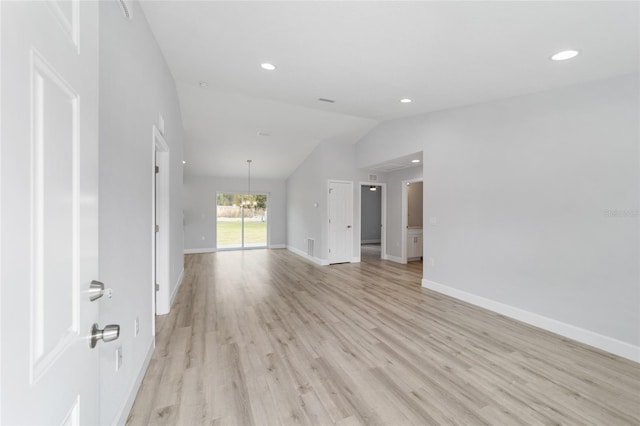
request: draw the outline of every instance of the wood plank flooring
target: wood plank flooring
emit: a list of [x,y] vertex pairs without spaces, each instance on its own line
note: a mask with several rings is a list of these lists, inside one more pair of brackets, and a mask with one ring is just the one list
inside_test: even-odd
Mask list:
[[178,425],[442,425],[640,425],[640,365],[419,287],[422,264],[401,265],[364,255],[362,263],[319,267],[285,250],[253,250],[187,255],[185,277],[170,314],[157,320],[157,347],[128,420],[129,425],[161,424]]

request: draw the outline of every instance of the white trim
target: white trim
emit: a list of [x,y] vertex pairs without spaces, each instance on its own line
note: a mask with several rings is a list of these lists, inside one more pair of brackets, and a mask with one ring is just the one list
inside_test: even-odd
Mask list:
[[518,308],[461,290],[428,280],[422,279],[422,286],[429,289],[509,317],[540,328],[594,347],[636,362],[640,362],[640,347],[582,328]]
[[184,254],[192,254],[209,253],[213,253],[219,251],[215,248],[202,248],[188,249],[184,248]]
[[364,244],[377,244],[381,243],[381,239],[374,239],[370,240],[362,240],[360,241],[361,245]]
[[286,244],[273,244],[268,246],[269,249],[285,249],[287,248]]
[[[2,204],[3,196],[1,186],[0,187],[0,278],[2,275],[2,271],[3,267],[2,262],[2,249],[5,245],[4,241],[2,238],[2,230],[4,222],[2,222]],[[0,281],[0,318],[2,318],[2,295],[4,286]],[[0,143],[0,182],[2,179],[2,148],[2,143]],[[2,377],[3,368],[2,355],[2,351],[0,351],[0,377]],[[0,401],[5,400],[3,396],[3,389],[2,382],[0,379]],[[4,93],[2,90],[2,67],[0,67],[0,93]],[[0,129],[2,129],[2,112],[1,101],[0,104]],[[0,344],[2,344],[3,326],[0,325]],[[5,5],[0,5],[0,22],[2,22],[2,11]],[[2,405],[0,402],[0,419],[2,419]],[[2,33],[0,30],[0,47],[2,44]],[[4,325],[6,328],[6,320]]]
[[216,249],[217,252],[232,251],[238,251],[259,250],[264,250],[269,248],[265,245],[266,246],[244,247],[245,248],[232,246],[233,247],[221,247]]
[[322,266],[326,266],[330,264],[329,263],[328,260],[324,259],[320,259],[316,257],[310,256],[301,250],[287,244],[286,249],[312,262]]
[[172,306],[175,298],[184,278],[184,268],[183,268],[180,273],[175,286],[172,292],[170,299],[170,306]]
[[361,257],[359,256],[355,257],[353,257],[350,262],[353,263],[360,263],[361,261]]
[[152,340],[147,352],[144,362],[133,384],[128,397],[125,403],[120,410],[112,425],[125,425],[136,397],[141,385],[146,372],[150,363],[155,347],[154,341]]
[[385,254],[383,257],[384,260],[387,260],[402,264],[406,264],[407,262],[402,260],[402,258],[390,255],[385,253]]
[[[152,161],[151,165],[152,187],[152,219],[151,242],[153,255],[151,265],[153,273],[152,288],[153,312],[156,316],[170,312],[170,255],[171,233],[170,202],[170,175],[171,153],[167,143],[157,126],[152,125]],[[161,172],[156,176],[155,169],[158,164]],[[161,231],[156,234],[155,227],[158,223]],[[156,282],[159,286],[156,292]],[[156,277],[157,269],[159,272]]]

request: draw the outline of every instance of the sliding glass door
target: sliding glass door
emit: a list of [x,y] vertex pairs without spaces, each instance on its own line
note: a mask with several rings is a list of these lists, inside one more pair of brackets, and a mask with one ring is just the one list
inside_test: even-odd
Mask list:
[[217,249],[226,249],[263,248],[267,247],[267,204],[268,198],[266,194],[253,194],[249,195],[236,193],[218,193],[216,198],[217,204]]

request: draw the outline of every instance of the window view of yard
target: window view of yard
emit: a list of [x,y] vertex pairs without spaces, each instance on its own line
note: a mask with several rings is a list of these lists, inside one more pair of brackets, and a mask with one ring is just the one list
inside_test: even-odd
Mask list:
[[[219,219],[217,223],[217,234],[218,246],[227,246],[231,245],[236,246],[241,246],[242,229],[241,231],[242,224],[240,219],[233,221],[227,221]],[[266,221],[264,222],[249,221],[245,220],[245,245],[266,245],[267,237],[267,225]]]
[[[217,248],[224,248],[259,247],[267,245],[267,196],[263,194],[253,194],[249,196],[241,194],[225,193],[217,193]],[[244,213],[244,245],[242,239],[243,215]]]

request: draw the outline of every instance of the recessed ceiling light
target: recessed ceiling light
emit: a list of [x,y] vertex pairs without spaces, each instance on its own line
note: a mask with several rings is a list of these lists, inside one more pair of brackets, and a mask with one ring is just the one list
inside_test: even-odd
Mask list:
[[187,163],[186,162],[184,159],[182,162],[183,165]]
[[410,161],[413,163],[418,163],[421,161],[418,159],[414,159]]
[[377,189],[377,187],[372,185],[373,186],[370,186],[369,190],[372,191],[376,191]]
[[208,87],[208,83],[205,81],[201,81],[200,80],[199,85],[201,88],[205,88]]
[[404,98],[399,101],[402,103],[411,103],[412,101],[412,100],[408,98]]
[[554,61],[561,61],[570,59],[576,57],[580,52],[576,50],[567,50],[556,53],[550,58]]
[[275,70],[276,68],[276,66],[270,63],[262,63],[261,66],[263,69],[268,70]]

